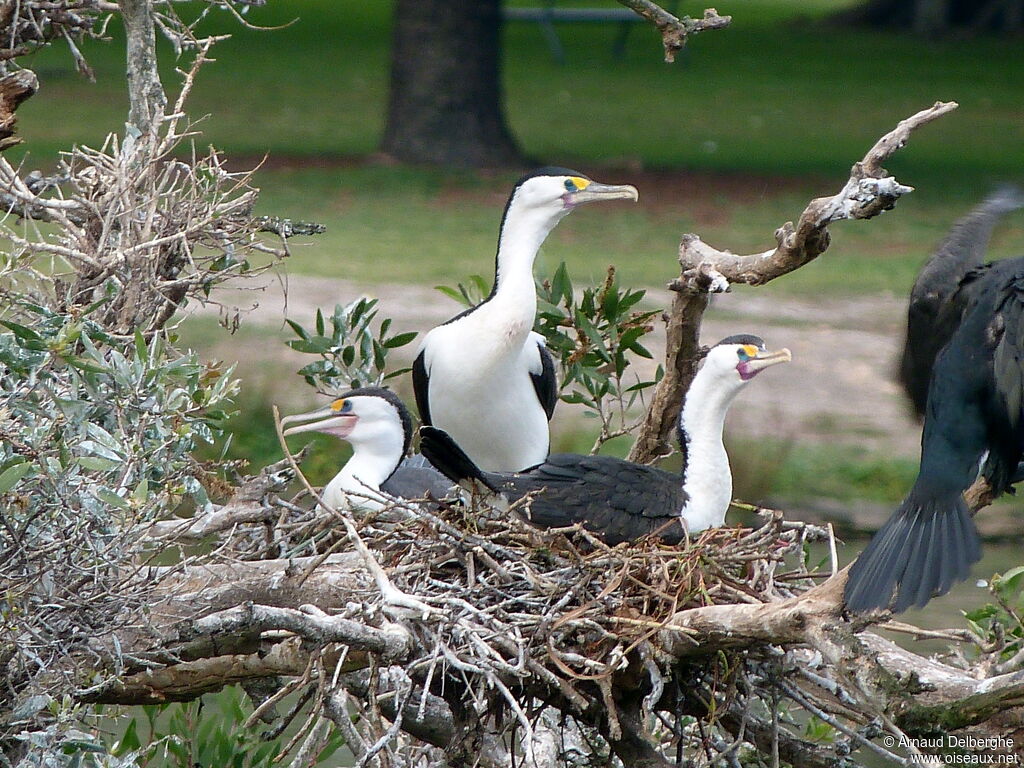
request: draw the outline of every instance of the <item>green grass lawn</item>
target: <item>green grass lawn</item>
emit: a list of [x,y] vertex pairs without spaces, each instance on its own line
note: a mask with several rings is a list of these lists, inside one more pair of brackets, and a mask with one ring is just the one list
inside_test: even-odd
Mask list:
[[[939,100],[957,100],[961,109],[919,130],[891,162],[890,171],[918,190],[876,221],[836,223],[832,248],[818,261],[762,290],[802,296],[907,290],[918,265],[954,220],[1000,180],[1024,180],[1024,45],[988,37],[921,42],[895,33],[843,29],[821,19],[851,0],[723,0],[718,9],[735,17],[731,28],[697,36],[674,65],[664,64],[656,33],[638,24],[620,61],[610,55],[616,28],[606,25],[561,25],[567,62],[555,63],[536,25],[517,22],[506,29],[504,71],[509,121],[525,153],[536,161],[570,165],[603,181],[637,183],[641,202],[584,208],[562,223],[543,248],[538,269],[548,272],[564,259],[578,282],[597,281],[609,263],[617,263],[623,283],[659,287],[676,274],[675,254],[680,234],[694,231],[714,245],[740,252],[769,249],[776,226],[799,215],[809,198],[839,191],[852,163],[899,120]],[[294,241],[288,272],[366,281],[453,284],[472,273],[489,275],[502,205],[520,169],[479,172],[398,167],[372,157],[384,124],[391,4],[333,0],[297,0],[253,9],[250,22],[270,26],[296,22],[275,32],[243,29],[225,16],[206,24],[206,31],[232,33],[200,76],[190,107],[202,136],[244,166],[270,158],[258,175],[262,211],[327,224],[326,235]],[[60,44],[23,62],[39,73],[42,89],[17,112],[26,146],[7,154],[31,167],[52,168],[57,151],[75,142],[98,145],[108,132],[122,130],[126,107],[119,24],[113,22],[110,43],[88,43],[83,47],[98,76],[94,85],[75,74],[69,56]],[[850,469],[842,483],[891,497],[906,485],[906,468],[898,468],[899,482],[877,484],[873,457],[828,454],[825,458]],[[994,258],[1024,252],[1024,230],[1018,217],[998,234],[990,253]],[[784,487],[825,454],[801,455],[797,450],[777,472]],[[173,94],[179,79],[169,56],[164,56],[164,82]],[[591,441],[585,426],[561,448]],[[702,5],[682,2],[680,11],[699,15]],[[572,0],[586,6],[611,0]]]
[[[853,161],[900,119],[938,100],[959,100],[960,110],[920,130],[893,160],[891,170],[919,190],[879,221],[836,225],[834,249],[825,260],[779,282],[774,290],[796,292],[907,290],[917,265],[953,219],[998,181],[1024,176],[1024,49],[1018,41],[986,38],[925,42],[890,33],[846,30],[818,18],[841,3],[743,0],[718,9],[735,17],[731,28],[697,36],[674,66],[663,63],[656,33],[638,24],[621,61],[611,57],[614,26],[577,24],[558,27],[566,48],[566,64],[555,63],[535,24],[510,23],[505,40],[505,80],[509,119],[525,152],[538,161],[568,164],[603,180],[637,182],[642,202],[577,213],[557,230],[545,248],[542,263],[566,261],[585,278],[599,276],[608,262],[619,264],[624,281],[659,286],[672,275],[679,234],[694,230],[712,244],[738,251],[766,249],[777,225],[798,215],[810,197],[838,192]],[[389,4],[306,0],[254,9],[250,21],[268,26],[295,22],[274,32],[242,29],[227,17],[215,18],[205,29],[232,32],[200,77],[191,106],[203,137],[246,164],[269,154],[268,168],[260,172],[263,211],[325,222],[329,233],[298,249],[288,268],[297,273],[388,281],[453,282],[471,273],[489,272],[501,207],[517,171],[481,173],[396,167],[364,160],[374,150],[383,125],[387,83]],[[99,144],[107,132],[122,128],[126,106],[118,25],[114,22],[110,44],[90,43],[84,48],[98,75],[94,85],[74,74],[66,51],[59,45],[27,62],[41,75],[42,91],[18,111],[31,167],[52,165],[53,153],[72,142]],[[1024,239],[1019,227],[996,243],[995,256],[1022,251]],[[177,78],[167,55],[164,81],[173,92]],[[639,170],[661,169],[653,186]],[[682,3],[681,12],[699,13],[700,8]]]

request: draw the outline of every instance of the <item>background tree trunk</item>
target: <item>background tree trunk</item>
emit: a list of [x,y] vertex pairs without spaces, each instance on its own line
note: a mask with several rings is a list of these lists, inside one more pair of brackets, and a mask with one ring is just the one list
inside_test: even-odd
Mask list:
[[395,0],[389,105],[381,150],[404,162],[469,167],[510,165],[520,162],[522,156],[507,126],[504,114],[500,69],[501,0]]

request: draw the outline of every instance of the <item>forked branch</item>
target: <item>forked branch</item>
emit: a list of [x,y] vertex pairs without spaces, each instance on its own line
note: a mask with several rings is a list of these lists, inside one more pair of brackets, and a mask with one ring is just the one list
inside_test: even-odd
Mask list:
[[709,294],[728,291],[731,283],[761,285],[804,266],[825,251],[830,244],[829,225],[839,220],[871,218],[894,206],[899,197],[912,191],[887,173],[882,164],[906,143],[913,130],[956,109],[956,102],[939,102],[900,122],[894,130],[882,137],[852,169],[849,180],[837,194],[812,200],[794,225],[788,221],[775,232],[775,248],[759,253],[739,255],[707,245],[695,234],[683,234],[679,251],[681,275],[668,286],[675,292],[672,306],[666,318],[667,332],[665,374],[658,385],[630,457],[633,461],[647,463],[671,451],[668,441],[681,400],[692,379],[701,355],[699,335],[703,313],[708,305]]
[[687,43],[689,36],[706,30],[726,28],[731,22],[731,16],[720,16],[715,8],[705,9],[702,19],[693,19],[688,16],[677,17],[650,0],[617,0],[623,5],[633,10],[656,26],[662,36],[666,62],[670,63],[675,60],[675,56]]

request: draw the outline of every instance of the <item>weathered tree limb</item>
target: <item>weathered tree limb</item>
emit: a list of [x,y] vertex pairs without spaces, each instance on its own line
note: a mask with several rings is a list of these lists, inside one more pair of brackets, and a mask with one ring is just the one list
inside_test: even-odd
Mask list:
[[293,221],[292,219],[273,216],[262,216],[255,219],[258,231],[274,233],[285,239],[297,235],[312,235],[321,234],[326,231],[326,227],[319,223],[307,221]]
[[[403,708],[402,716],[403,730],[418,739],[441,748],[448,746],[457,735],[452,711],[443,698],[416,689],[411,699]],[[370,698],[370,675],[364,671],[346,673],[340,677],[339,684],[352,694],[362,699]],[[397,715],[397,703],[394,697],[379,696],[377,700],[385,717],[393,721]],[[333,719],[340,716],[351,717],[347,711],[336,711],[333,698],[326,708],[327,715]]]
[[665,61],[669,63],[674,62],[676,54],[685,47],[689,36],[706,30],[726,28],[731,22],[731,16],[720,16],[715,8],[705,9],[702,19],[693,19],[688,16],[678,18],[650,0],[617,0],[652,23],[661,32],[665,55]]
[[16,119],[15,112],[20,105],[37,91],[39,86],[37,77],[30,69],[19,70],[0,78],[0,152],[24,141],[15,135]]
[[831,223],[845,219],[866,219],[892,208],[899,197],[913,190],[889,176],[881,164],[905,144],[913,130],[956,109],[955,102],[938,103],[900,122],[894,130],[882,137],[852,169],[850,178],[838,194],[811,200],[795,226],[789,221],[775,232],[776,245],[773,249],[749,255],[739,255],[707,245],[695,234],[682,236],[679,253],[681,275],[668,286],[675,292],[671,308],[666,318],[667,334],[665,374],[656,387],[651,403],[629,458],[639,463],[648,463],[670,451],[669,440],[683,395],[693,378],[700,358],[699,331],[710,293],[727,292],[731,283],[761,285],[807,264],[827,249],[830,241],[828,228]]
[[263,468],[258,475],[247,478],[245,482],[237,488],[229,501],[215,511],[208,513],[198,512],[193,518],[161,520],[152,524],[145,531],[146,536],[158,539],[170,539],[181,542],[196,541],[215,533],[221,532],[242,524],[256,522],[267,522],[278,517],[279,511],[265,502],[268,494],[283,492],[295,476],[287,459]]
[[[192,572],[173,573],[173,568],[158,581],[153,618],[164,626],[163,666],[126,676],[123,680],[79,693],[82,701],[140,703],[188,699],[228,684],[265,677],[301,675],[315,649],[341,643],[364,652],[349,654],[345,670],[366,666],[370,653],[380,659],[402,657],[413,648],[422,657],[424,650],[405,627],[385,623],[379,627],[314,609],[245,604],[219,608],[246,593],[300,605],[307,600],[340,607],[366,599],[370,578],[359,556],[349,553],[325,559],[312,573],[306,570],[316,559],[209,564]],[[969,673],[907,651],[870,632],[857,633],[865,624],[886,618],[883,612],[851,622],[842,612],[846,570],[797,597],[771,603],[723,604],[677,612],[657,636],[659,652],[682,660],[742,649],[757,653],[775,647],[810,647],[846,680],[863,705],[889,715],[907,733],[924,734],[939,720],[952,728],[988,723],[999,711],[1024,706],[1024,671],[978,680]],[[415,737],[443,747],[458,729],[445,702],[420,691],[403,707],[403,727]],[[658,753],[640,736],[620,735],[631,730],[629,707],[619,708],[620,736],[609,741],[617,753],[639,764],[662,767]],[[344,674],[340,682],[356,696],[367,697],[368,678]],[[146,648],[135,648],[127,636],[120,646],[126,656],[146,658]],[[557,696],[541,697],[573,715],[580,711]],[[796,756],[805,745],[782,738],[780,749]],[[758,744],[767,736],[755,721],[746,723]],[[422,620],[409,616],[402,624],[410,629]],[[814,765],[840,765],[824,758]],[[381,706],[386,718],[396,714]],[[197,659],[198,653],[219,654]]]
[[118,4],[123,17],[127,36],[127,76],[130,106],[129,121],[143,136],[155,136],[163,117],[167,101],[159,76],[156,57],[155,36],[155,24],[151,0],[119,0]]

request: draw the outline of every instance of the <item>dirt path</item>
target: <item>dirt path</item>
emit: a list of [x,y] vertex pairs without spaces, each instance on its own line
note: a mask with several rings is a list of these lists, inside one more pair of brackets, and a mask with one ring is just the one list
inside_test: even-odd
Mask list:
[[[704,341],[709,344],[733,333],[748,332],[763,336],[771,347],[789,346],[795,356],[792,364],[775,369],[743,393],[730,415],[730,429],[745,436],[773,435],[794,440],[851,444],[888,455],[917,458],[919,429],[909,416],[891,374],[901,341],[904,301],[891,295],[822,300],[767,297],[752,289],[740,289],[716,299],[704,322]],[[310,360],[285,348],[277,339],[291,336],[282,326],[285,315],[309,326],[317,307],[327,309],[365,294],[381,298],[381,315],[394,317],[394,328],[424,331],[443,321],[459,310],[455,303],[431,288],[405,285],[376,285],[321,278],[265,276],[263,291],[222,295],[220,300],[243,307],[260,304],[243,318],[248,334],[216,342],[214,354],[229,362],[238,361],[240,374],[248,381],[255,379],[282,405],[311,403],[311,391],[290,373]],[[662,328],[647,346],[656,354],[665,347]],[[275,341],[245,343],[254,328]],[[560,408],[561,419],[572,418],[569,407]],[[666,296],[661,288],[648,291],[650,297]]]

